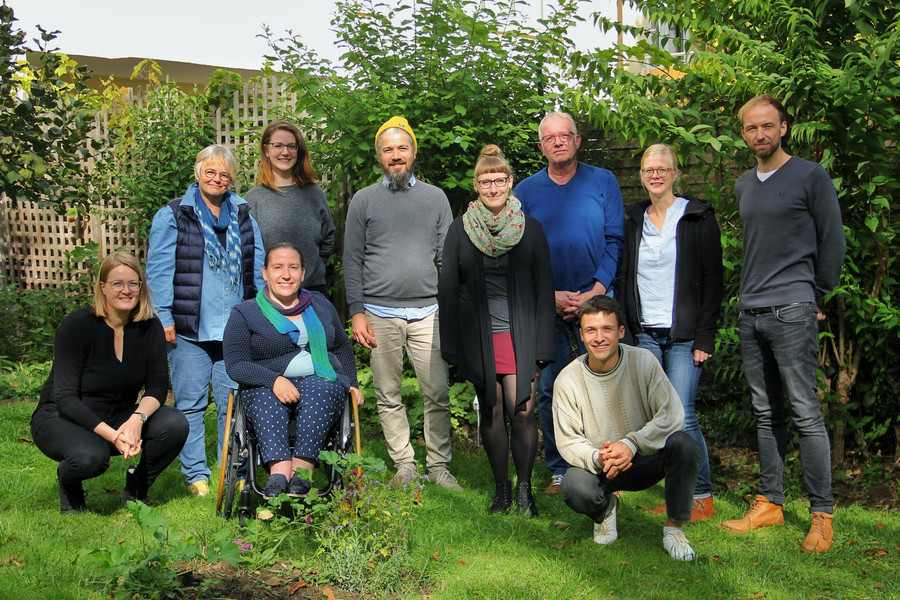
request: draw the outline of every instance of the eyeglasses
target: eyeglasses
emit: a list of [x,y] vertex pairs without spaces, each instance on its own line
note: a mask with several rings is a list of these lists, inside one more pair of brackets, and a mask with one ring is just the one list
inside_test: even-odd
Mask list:
[[667,167],[662,167],[658,168],[649,168],[641,169],[641,173],[646,177],[651,177],[655,173],[659,174],[660,177],[665,177],[674,170]]
[[544,136],[541,140],[541,144],[550,145],[555,144],[559,140],[563,144],[567,144],[573,140],[576,135],[570,132],[561,134]]
[[218,172],[212,169],[208,169],[202,172],[206,179],[211,180],[215,179],[217,176],[223,183],[227,183],[231,180],[231,176],[224,172]]
[[506,177],[494,179],[486,180],[478,180],[477,183],[481,190],[488,190],[495,185],[499,190],[507,186],[509,181],[509,177],[507,175]]
[[285,148],[291,153],[296,153],[298,150],[298,145],[293,143],[286,144],[278,142],[268,143],[264,144],[273,148],[276,152],[280,152]]
[[126,281],[116,280],[118,281],[106,282],[105,281],[105,285],[111,286],[117,293],[123,291],[127,284],[129,291],[137,292],[141,290],[142,286],[142,282],[136,280],[125,282]]

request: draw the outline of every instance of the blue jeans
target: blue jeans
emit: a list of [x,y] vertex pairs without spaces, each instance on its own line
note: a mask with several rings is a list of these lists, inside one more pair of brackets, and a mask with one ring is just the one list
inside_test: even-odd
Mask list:
[[712,485],[708,453],[706,443],[697,419],[695,407],[696,394],[702,369],[693,363],[693,341],[678,341],[666,336],[661,336],[654,332],[643,332],[636,334],[636,345],[652,352],[662,366],[667,376],[678,394],[684,409],[685,430],[694,440],[698,447],[699,459],[698,476],[694,493],[694,497],[706,497],[712,492]]
[[218,432],[217,459],[221,456],[229,389],[237,389],[237,384],[227,375],[222,354],[222,342],[190,342],[178,334],[176,345],[168,344],[168,354],[175,405],[185,416],[190,428],[187,440],[179,456],[182,471],[188,484],[209,480],[210,472],[206,458],[204,415],[208,405],[210,384],[211,382],[218,414]]
[[816,317],[817,307],[811,303],[794,303],[757,314],[742,311],[739,317],[741,347],[745,375],[750,388],[753,409],[758,422],[758,439],[760,462],[759,493],[775,504],[783,504],[783,478],[787,441],[785,400],[789,401],[792,420],[799,434],[799,446],[805,481],[810,498],[810,511],[832,512],[834,501],[831,490],[830,444],[816,392],[817,344],[818,330]]
[[565,321],[560,316],[554,315],[554,345],[555,361],[542,369],[539,374],[536,381],[536,388],[539,406],[538,412],[543,436],[543,442],[547,466],[552,475],[564,475],[570,466],[561,456],[558,451],[555,439],[552,410],[553,386],[556,378],[561,370],[572,361],[575,356],[587,353],[581,339],[577,320]]

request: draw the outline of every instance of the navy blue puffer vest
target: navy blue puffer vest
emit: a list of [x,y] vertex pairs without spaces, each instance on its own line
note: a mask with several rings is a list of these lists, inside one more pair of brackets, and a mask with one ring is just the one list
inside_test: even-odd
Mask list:
[[[168,204],[173,212],[178,232],[175,253],[175,270],[173,280],[174,295],[172,309],[176,332],[181,335],[197,336],[199,329],[204,253],[205,244],[200,222],[193,206],[182,206],[182,198],[177,198]],[[249,217],[249,205],[241,203],[238,207],[238,220],[241,243],[243,295],[245,300],[253,298],[256,293],[253,274],[255,251],[253,227]]]

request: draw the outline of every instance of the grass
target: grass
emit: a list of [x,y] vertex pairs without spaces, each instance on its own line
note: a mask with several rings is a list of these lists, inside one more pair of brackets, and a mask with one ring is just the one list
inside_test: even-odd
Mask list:
[[[625,495],[619,513],[619,541],[602,549],[591,541],[591,522],[567,509],[561,498],[538,494],[539,518],[487,515],[494,487],[484,454],[456,451],[452,466],[466,492],[458,494],[428,485],[423,493],[423,503],[410,527],[411,582],[408,598],[455,599],[582,599],[630,598],[653,599],[757,598],[797,600],[900,597],[900,515],[897,511],[873,510],[851,505],[837,508],[835,546],[830,553],[813,557],[798,550],[809,523],[805,503],[800,498],[785,504],[785,525],[735,537],[718,528],[721,520],[741,516],[747,505],[742,498],[716,489],[717,516],[707,523],[688,525],[685,532],[700,555],[694,563],[679,563],[669,558],[660,547],[663,518],[644,511],[662,501],[662,487]],[[108,473],[86,484],[91,512],[60,516],[54,464],[31,443],[28,423],[34,402],[0,402],[0,600],[104,599],[101,574],[89,564],[73,560],[80,550],[119,544],[137,546],[139,533],[129,513],[120,508],[117,493],[124,479],[124,462],[114,458]],[[189,497],[177,468],[168,468],[151,492],[162,514],[177,532],[208,540],[223,524],[214,511],[214,497],[199,499]],[[313,551],[308,540],[282,545],[283,559],[304,565]],[[377,439],[364,444],[366,453],[387,457],[383,442]],[[537,488],[548,480],[548,472],[539,464],[534,477]]]

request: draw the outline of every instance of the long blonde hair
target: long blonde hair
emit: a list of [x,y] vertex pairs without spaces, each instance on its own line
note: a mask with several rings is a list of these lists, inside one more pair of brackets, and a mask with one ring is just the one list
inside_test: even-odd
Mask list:
[[142,285],[138,298],[138,302],[131,314],[131,321],[141,321],[153,318],[156,314],[153,308],[145,274],[138,261],[131,253],[121,252],[113,252],[106,257],[100,266],[99,275],[95,283],[94,290],[93,313],[99,317],[107,317],[106,301],[101,289],[101,284],[105,283],[111,270],[119,266],[126,266],[138,274],[138,278]]

